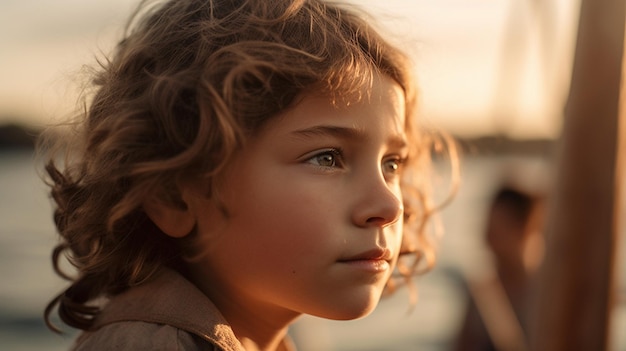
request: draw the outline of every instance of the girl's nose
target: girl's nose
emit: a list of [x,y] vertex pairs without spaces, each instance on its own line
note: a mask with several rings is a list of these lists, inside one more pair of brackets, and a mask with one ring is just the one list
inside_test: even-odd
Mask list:
[[369,226],[384,227],[390,225],[398,221],[403,212],[403,204],[399,189],[394,189],[394,186],[389,184],[383,179],[377,179],[376,182],[371,182],[357,191],[358,201],[353,213],[353,220],[356,225],[362,227],[371,227]]

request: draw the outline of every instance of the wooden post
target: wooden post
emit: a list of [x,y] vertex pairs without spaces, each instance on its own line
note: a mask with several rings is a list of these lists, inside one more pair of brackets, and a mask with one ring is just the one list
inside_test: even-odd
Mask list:
[[531,333],[531,350],[536,351],[600,351],[608,349],[610,317],[614,295],[614,265],[618,225],[617,211],[619,198],[618,158],[620,101],[625,11],[624,0],[581,0],[580,18],[570,93],[566,107],[563,131],[557,155],[557,168],[546,231],[547,237],[547,256],[540,274]]

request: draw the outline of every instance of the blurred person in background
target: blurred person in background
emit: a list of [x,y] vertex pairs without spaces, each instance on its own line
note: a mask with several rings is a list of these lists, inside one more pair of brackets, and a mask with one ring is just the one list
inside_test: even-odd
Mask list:
[[544,220],[544,204],[545,200],[543,195],[524,190],[520,187],[505,184],[497,189],[491,202],[486,223],[485,243],[493,258],[493,270],[479,278],[468,278],[469,297],[465,317],[452,349],[458,351],[522,350],[526,349],[527,316],[532,280],[543,257],[543,237],[542,228]]

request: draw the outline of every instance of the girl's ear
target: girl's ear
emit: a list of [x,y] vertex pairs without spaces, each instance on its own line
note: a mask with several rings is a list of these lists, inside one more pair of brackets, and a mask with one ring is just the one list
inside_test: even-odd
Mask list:
[[186,208],[178,208],[171,204],[167,204],[162,200],[154,197],[144,201],[143,206],[145,212],[152,221],[158,227],[167,235],[174,238],[181,238],[191,233],[195,225],[195,218],[187,205]]

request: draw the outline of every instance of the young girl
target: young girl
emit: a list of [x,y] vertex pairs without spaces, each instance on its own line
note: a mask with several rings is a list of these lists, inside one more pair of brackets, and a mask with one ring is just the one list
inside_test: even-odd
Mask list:
[[78,350],[293,350],[287,335],[288,326],[303,313],[342,321],[362,317],[374,310],[385,287],[393,289],[392,271],[411,277],[417,265],[397,266],[400,254],[432,261],[432,251],[423,229],[430,210],[421,175],[427,173],[431,139],[414,128],[415,93],[409,63],[403,54],[380,37],[357,10],[321,0],[173,0],[160,4],[143,2],[114,54],[92,80],[96,88],[80,124],[78,136],[62,169],[51,161],[46,165],[56,206],[55,221],[63,241],[52,254],[56,271],[63,276],[58,261],[64,252],[79,272],[70,287],[52,301],[46,311],[47,323],[54,307],[67,325],[84,330],[74,348]]

